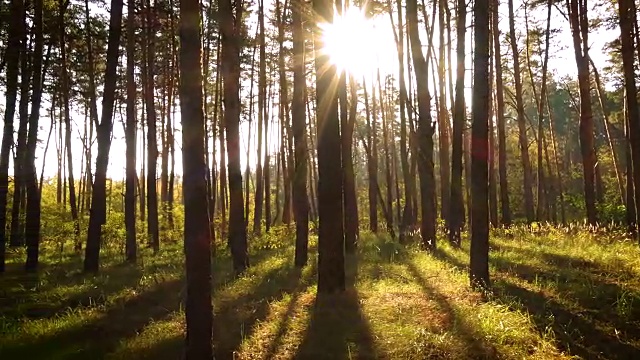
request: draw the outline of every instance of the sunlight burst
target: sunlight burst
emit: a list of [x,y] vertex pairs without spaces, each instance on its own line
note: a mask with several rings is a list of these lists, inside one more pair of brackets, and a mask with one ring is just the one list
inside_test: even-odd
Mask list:
[[350,7],[341,15],[336,12],[332,23],[322,24],[320,26],[323,32],[324,52],[329,55],[332,64],[336,65],[339,71],[345,71],[359,79],[363,77],[370,77],[380,65],[381,57],[380,49],[387,48],[381,42],[386,36],[381,35],[380,25],[377,21],[367,18],[362,9],[355,7]]

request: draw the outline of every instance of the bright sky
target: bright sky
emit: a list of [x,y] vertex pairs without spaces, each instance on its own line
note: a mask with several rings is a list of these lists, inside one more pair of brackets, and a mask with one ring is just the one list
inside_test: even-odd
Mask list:
[[[335,26],[325,26],[326,37],[329,44],[327,51],[331,54],[332,60],[341,68],[353,73],[357,79],[366,78],[368,83],[372,85],[376,70],[380,68],[382,77],[387,74],[396,75],[398,69],[394,38],[388,14],[380,14],[366,21],[356,8],[346,11],[344,18],[337,18]],[[552,52],[549,64],[550,71],[560,76],[566,75],[573,76],[577,73],[573,53],[569,24],[554,7],[552,27],[561,31],[552,41]],[[49,114],[50,100],[46,96],[43,102],[39,136],[41,142],[37,160],[38,174],[45,160],[45,177],[55,176],[57,170],[56,149],[56,133],[52,135],[46,160],[43,158],[45,145],[51,122]],[[114,133],[108,175],[119,180],[124,177],[125,157],[124,131],[122,123],[125,112],[123,107],[121,112],[117,108],[114,115]],[[599,31],[590,32],[591,55],[597,67],[601,68],[606,65],[607,55],[602,51],[604,44],[616,36],[615,31]],[[83,113],[77,112],[72,114],[73,128],[73,161],[75,177],[79,178],[82,160],[82,144],[79,136],[83,129],[85,117]],[[179,109],[175,115],[176,139],[176,173],[180,174],[182,169],[181,149],[180,116]],[[241,138],[242,168],[244,169],[247,159],[245,155],[247,134],[250,124],[245,120],[241,126]],[[508,22],[506,1],[503,2],[500,8],[500,27],[503,38],[508,32]],[[542,8],[528,13],[530,21],[545,26],[546,9]],[[471,69],[471,24],[472,12],[469,10],[467,40],[467,69]],[[279,140],[278,124],[270,127],[271,149],[277,149]],[[138,169],[145,152],[142,148],[142,140],[139,133],[138,144]],[[524,12],[516,0],[516,13],[520,18],[516,20],[518,24],[524,23]],[[470,102],[471,71],[467,71],[467,96]],[[255,164],[255,144],[251,144],[252,148],[248,161]],[[242,84],[244,96],[248,96],[250,85],[248,81]],[[277,117],[277,104],[268,104],[272,107],[271,114]],[[510,52],[503,43],[503,54],[510,56]],[[97,146],[94,140],[93,149],[94,160],[97,152]],[[426,43],[426,33],[423,29],[421,40]],[[249,21],[255,25],[255,12]],[[4,106],[4,95],[0,100],[0,108]],[[267,13],[273,4],[266,3]],[[254,84],[254,97],[257,92],[257,84]],[[252,124],[254,134],[257,121]],[[438,37],[434,36],[436,50]],[[160,170],[160,158],[158,164],[158,177]]]

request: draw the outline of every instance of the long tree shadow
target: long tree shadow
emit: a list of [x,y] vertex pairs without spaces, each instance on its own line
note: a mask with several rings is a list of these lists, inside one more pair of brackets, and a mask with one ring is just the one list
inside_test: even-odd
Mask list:
[[279,300],[287,293],[295,293],[308,282],[313,272],[312,270],[306,279],[301,277],[301,271],[288,263],[284,263],[283,265],[272,269],[265,275],[257,286],[243,291],[242,295],[232,300],[223,302],[218,309],[214,309],[214,345],[216,358],[223,359],[232,359],[239,349],[243,339],[247,338],[253,333],[257,322],[265,319],[268,314],[270,302]]
[[369,323],[363,313],[358,292],[353,285],[356,280],[358,272],[358,258],[354,255],[347,255],[346,262],[346,276],[347,288],[343,293],[329,294],[318,293],[313,304],[309,322],[304,334],[304,338],[297,349],[294,359],[368,359],[387,358],[375,346],[373,334]]
[[0,358],[7,359],[21,358],[30,359],[50,358],[81,359],[93,359],[98,354],[103,354],[115,348],[118,343],[124,338],[134,336],[143,329],[151,322],[163,319],[179,308],[180,300],[180,291],[184,282],[180,280],[173,280],[156,285],[151,289],[111,307],[103,314],[98,314],[88,320],[62,330],[21,343],[9,344],[0,350]]
[[[635,290],[629,290],[605,277],[611,273],[599,264],[588,260],[546,252],[537,252],[501,244],[497,249],[517,252],[532,257],[542,257],[545,265],[540,267],[511,261],[498,252],[490,257],[490,265],[505,276],[513,276],[536,286],[542,283],[552,284],[560,298],[568,298],[579,306],[573,310],[554,300],[539,293],[535,293],[503,280],[497,282],[493,285],[500,300],[510,306],[514,302],[525,304],[520,310],[527,310],[533,317],[539,330],[543,335],[550,327],[559,339],[564,350],[579,356],[596,357],[600,354],[616,357],[637,354],[637,346],[626,343],[631,342],[638,344],[640,340],[640,294]],[[461,270],[466,269],[466,265],[446,252],[441,250],[436,256]],[[628,270],[622,269],[628,275]],[[624,313],[622,317],[620,311]]]
[[534,292],[507,281],[499,280],[494,282],[495,296],[502,302],[521,311],[525,311],[532,315],[533,320],[538,330],[542,333],[552,330],[562,350],[585,359],[609,359],[613,358],[624,359],[634,359],[640,357],[640,348],[636,345],[621,341],[618,336],[604,331],[596,324],[586,318],[581,314],[577,314],[568,310],[556,300],[546,297],[540,293]]
[[610,328],[610,332],[615,332],[617,341],[631,341],[638,342],[640,338],[640,293],[636,290],[626,289],[614,282],[609,281],[602,277],[576,268],[552,267],[544,269],[527,265],[513,263],[500,256],[494,256],[491,263],[500,271],[513,274],[517,277],[531,284],[542,282],[551,283],[560,298],[567,298],[576,303],[579,307],[573,311],[580,314],[581,318],[586,319],[592,322],[596,320]]
[[405,265],[414,280],[422,289],[426,296],[434,301],[441,312],[447,316],[450,320],[448,324],[455,336],[459,337],[467,346],[467,352],[468,358],[479,359],[489,359],[497,357],[496,350],[494,346],[478,339],[478,335],[474,329],[460,316],[448,298],[431,285],[412,261],[408,260]]

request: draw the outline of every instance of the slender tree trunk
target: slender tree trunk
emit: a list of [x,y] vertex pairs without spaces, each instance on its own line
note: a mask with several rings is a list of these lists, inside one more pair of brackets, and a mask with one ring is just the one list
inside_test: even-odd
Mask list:
[[498,153],[500,192],[501,214],[501,223],[507,227],[511,225],[511,213],[508,187],[507,168],[506,142],[505,110],[503,88],[501,48],[500,45],[500,31],[498,26],[499,18],[499,0],[493,0],[493,7],[492,17],[493,25],[493,39],[495,64],[497,115],[498,147]]
[[66,28],[64,17],[67,5],[61,0],[59,2],[60,15],[59,19],[60,43],[61,64],[62,100],[64,108],[65,134],[65,146],[67,158],[69,191],[69,200],[71,211],[72,220],[74,224],[75,244],[74,251],[81,251],[80,230],[76,197],[75,184],[73,169],[73,157],[71,137],[70,101],[69,96],[70,89],[69,84],[69,76],[67,70]]
[[[620,0],[619,5],[623,66],[625,81],[625,91],[627,110],[629,142],[631,151],[630,162],[632,164],[633,176],[633,191],[635,198],[635,228],[636,236],[640,236],[640,232],[638,228],[640,212],[640,111],[637,96],[637,90],[635,78],[633,54],[633,30],[630,26],[635,23],[636,8],[633,0]],[[631,192],[630,185],[627,192]]]
[[437,69],[438,73],[438,133],[440,172],[441,213],[444,221],[448,224],[451,211],[450,200],[450,188],[451,190],[450,171],[450,125],[448,112],[446,104],[446,96],[445,85],[446,81],[445,66],[445,23],[444,19],[445,15],[445,9],[447,0],[439,0],[438,12],[439,30],[439,37],[438,56],[438,65]]
[[262,211],[264,200],[264,185],[262,159],[263,151],[263,124],[267,121],[266,114],[266,54],[265,37],[264,14],[264,0],[259,0],[259,43],[260,53],[258,95],[258,116],[257,139],[256,187],[254,207],[254,215],[253,232],[258,236],[261,232]]
[[13,141],[13,120],[16,108],[16,99],[18,91],[18,62],[20,58],[20,42],[24,28],[22,22],[24,10],[24,2],[21,0],[16,0],[11,2],[9,13],[10,21],[8,35],[8,44],[5,57],[7,66],[5,78],[6,89],[5,94],[6,94],[4,119],[4,127],[2,139],[2,145],[0,149],[0,272],[4,272],[5,264],[6,230],[7,214],[7,195],[9,191],[9,158]]
[[147,48],[146,57],[147,67],[146,90],[147,141],[147,149],[148,163],[146,183],[147,191],[146,197],[147,201],[148,216],[147,229],[149,237],[149,245],[153,248],[154,254],[159,251],[158,207],[157,185],[156,181],[157,161],[158,156],[156,122],[154,69],[155,71],[155,53],[156,13],[155,3],[152,8],[150,0],[146,0],[146,16]]
[[240,83],[240,57],[242,14],[242,4],[232,4],[231,0],[222,0],[218,3],[221,17],[220,28],[222,35],[222,57],[221,62],[224,87],[224,95],[223,99],[225,108],[224,117],[227,144],[228,164],[228,175],[230,199],[229,235],[228,240],[233,260],[233,265],[235,273],[242,273],[249,265],[246,230],[244,219],[242,183],[242,176],[240,164],[240,140],[239,136],[240,114],[239,87]]
[[10,246],[15,247],[24,245],[24,234],[22,233],[21,218],[21,209],[24,204],[25,184],[25,162],[27,139],[28,125],[29,119],[28,115],[29,99],[29,92],[31,76],[29,65],[29,46],[27,36],[26,11],[21,16],[23,29],[20,50],[20,98],[18,108],[19,116],[19,123],[17,145],[15,148],[14,167],[14,187],[12,207],[12,214],[10,226]]
[[[376,190],[378,169],[377,154],[376,123],[375,98],[373,103],[374,111],[373,110],[374,117],[373,121],[372,118],[368,98],[368,94],[366,82],[363,81],[364,94],[366,115],[369,150],[367,154],[368,184],[369,214],[369,229],[375,233],[378,231],[378,221],[377,198]],[[375,91],[372,87],[372,91],[375,97]]]
[[125,198],[126,258],[128,262],[135,263],[137,259],[136,224],[136,148],[136,94],[135,71],[135,4],[135,0],[129,0],[127,4],[127,15],[126,32],[127,36],[126,53],[127,60],[126,77],[126,83],[127,99],[125,137],[126,147],[126,165]]
[[305,29],[303,21],[303,15],[306,9],[305,2],[302,0],[298,0],[292,8],[294,74],[293,84],[292,117],[293,134],[295,143],[295,166],[293,182],[293,199],[296,227],[296,239],[295,266],[302,267],[306,265],[308,258],[309,208],[306,179],[307,173],[307,159],[308,155],[307,144],[305,103],[306,99],[305,56]]
[[[418,127],[417,131],[418,137],[418,171],[420,175],[420,188],[422,216],[421,223],[421,234],[424,247],[435,251],[436,246],[436,222],[435,193],[435,182],[433,156],[433,138],[434,128],[431,117],[430,91],[425,81],[417,81],[418,101]],[[417,79],[426,79],[428,75],[428,63],[423,55],[419,36],[416,0],[407,0],[407,15],[408,35],[410,39],[414,71]],[[430,58],[431,47],[429,47],[427,58]]]
[[[398,78],[399,83],[400,127],[400,151],[401,165],[404,182],[404,194],[405,200],[402,217],[400,224],[400,237],[399,239],[401,243],[405,242],[406,234],[409,229],[414,225],[413,219],[415,210],[413,207],[413,200],[415,196],[415,188],[414,179],[411,175],[409,166],[407,132],[407,111],[406,107],[407,99],[407,92],[405,80],[404,47],[404,24],[402,12],[402,1],[396,1],[398,18],[398,36],[396,40],[396,44],[398,49],[398,61],[399,71]],[[390,5],[390,16],[392,16],[391,11]]]
[[508,0],[509,14],[510,39],[513,58],[514,75],[514,79],[516,91],[516,102],[517,120],[519,132],[519,142],[521,159],[524,175],[524,201],[525,213],[528,223],[533,222],[535,218],[533,192],[533,180],[528,148],[528,141],[526,131],[526,127],[524,110],[523,95],[519,55],[515,30],[515,22],[513,4],[513,0]]
[[584,187],[587,216],[588,223],[594,227],[597,223],[596,198],[596,192],[595,188],[596,180],[596,157],[594,145],[593,124],[593,119],[590,90],[590,81],[588,57],[588,26],[586,1],[571,0],[567,3],[572,35],[575,59],[578,67],[578,78],[580,94],[580,142],[583,166]]
[[84,272],[97,272],[99,268],[99,258],[101,231],[101,227],[106,221],[106,178],[113,125],[113,113],[117,76],[118,55],[121,31],[123,0],[111,0],[111,6],[107,52],[107,59],[101,121],[97,129],[98,152],[96,162],[96,169],[93,187],[87,242],[85,251]]
[[609,111],[608,110],[605,101],[606,94],[603,88],[598,71],[590,56],[589,61],[593,70],[599,102],[603,115],[603,123],[605,131],[605,135],[607,140],[612,158],[615,175],[618,183],[618,188],[620,195],[621,204],[625,204],[625,191],[624,182],[620,168],[620,167],[610,131]]
[[461,242],[461,234],[464,221],[464,205],[462,184],[463,168],[463,143],[464,139],[463,135],[466,119],[465,101],[464,97],[465,77],[465,54],[466,22],[467,6],[465,0],[458,0],[457,3],[457,62],[455,92],[455,99],[453,113],[452,138],[452,168],[450,202],[451,213],[449,217],[449,241],[455,246],[460,246]]
[[38,187],[35,162],[37,146],[37,138],[39,118],[42,94],[42,88],[44,75],[42,71],[43,45],[44,41],[43,32],[43,0],[34,0],[34,7],[33,30],[35,33],[35,41],[33,59],[33,80],[31,112],[29,119],[29,127],[27,143],[25,167],[26,203],[25,238],[27,246],[27,258],[25,266],[26,271],[33,271],[37,269],[38,263],[41,222],[41,193]]

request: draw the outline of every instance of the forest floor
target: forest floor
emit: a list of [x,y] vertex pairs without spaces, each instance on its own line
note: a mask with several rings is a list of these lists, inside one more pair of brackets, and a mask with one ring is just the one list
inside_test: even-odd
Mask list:
[[[251,267],[242,277],[234,278],[225,248],[214,259],[214,330],[216,359],[256,359],[279,358],[318,359],[533,358],[542,359],[579,357],[589,359],[640,359],[640,258],[637,245],[610,233],[593,234],[574,229],[539,228],[532,232],[522,228],[494,232],[491,245],[491,272],[494,290],[490,295],[471,291],[468,285],[468,240],[462,249],[452,249],[441,239],[438,252],[429,254],[414,244],[401,246],[386,237],[363,233],[356,256],[347,256],[348,289],[344,294],[316,297],[315,239],[312,239],[310,265],[301,271],[293,267],[293,239],[288,235],[279,240],[272,237],[251,240]],[[39,274],[25,275],[19,262],[23,256],[14,251],[7,273],[0,276],[0,359],[180,359],[183,344],[184,314],[180,304],[184,292],[182,246],[166,244],[156,257],[143,248],[143,261],[137,266],[122,265],[121,249],[105,250],[100,275],[82,275],[79,257],[46,248],[42,257],[45,264]]]

